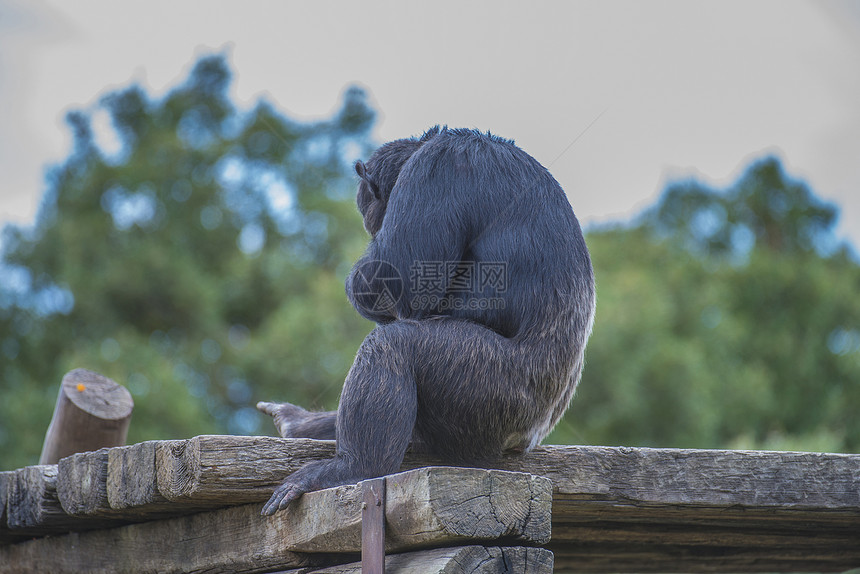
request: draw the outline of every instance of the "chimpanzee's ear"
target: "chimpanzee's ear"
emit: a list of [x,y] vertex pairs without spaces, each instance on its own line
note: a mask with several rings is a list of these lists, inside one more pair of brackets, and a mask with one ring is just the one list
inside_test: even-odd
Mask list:
[[381,196],[379,190],[377,186],[370,178],[367,173],[365,164],[359,160],[355,164],[355,170],[358,176],[367,184],[376,200],[381,200]]
[[356,160],[354,168],[356,173],[362,180],[366,180],[366,165],[360,160]]

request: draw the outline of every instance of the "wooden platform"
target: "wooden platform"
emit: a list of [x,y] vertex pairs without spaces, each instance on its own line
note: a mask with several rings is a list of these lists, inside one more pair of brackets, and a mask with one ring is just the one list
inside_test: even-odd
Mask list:
[[[388,552],[405,552],[433,546],[452,547],[450,564],[467,564],[471,559],[523,562],[518,571],[546,572],[548,554],[524,549],[539,546],[553,552],[555,572],[722,572],[843,571],[860,566],[860,455],[771,452],[546,446],[525,455],[501,459],[490,466],[502,470],[433,468],[400,475],[386,502]],[[284,570],[347,572],[356,569],[320,570],[330,564],[355,562],[356,497],[355,485],[305,495],[292,509],[267,519],[259,516],[259,508],[282,478],[308,461],[331,457],[335,447],[332,441],[262,437],[202,436],[187,440],[151,442],[74,455],[53,466],[38,466],[0,474],[0,566],[0,572],[72,571],[85,565],[88,571],[242,572]],[[409,456],[404,471],[441,462]],[[427,559],[438,566],[448,554],[441,550]],[[60,556],[70,564],[65,570],[55,567]],[[317,517],[326,508],[328,522]],[[415,522],[397,530],[406,518]],[[463,506],[470,499],[478,506]]]

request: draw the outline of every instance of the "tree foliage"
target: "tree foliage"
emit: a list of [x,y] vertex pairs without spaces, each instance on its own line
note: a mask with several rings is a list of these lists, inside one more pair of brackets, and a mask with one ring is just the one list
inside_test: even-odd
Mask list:
[[726,257],[742,261],[755,246],[773,254],[811,252],[826,254],[835,248],[833,230],[838,214],[836,207],[817,198],[805,183],[788,177],[778,159],[771,156],[755,162],[748,168],[737,183],[724,191],[714,190],[695,180],[681,181],[670,184],[658,205],[649,211],[641,222],[659,234],[670,236],[673,241],[698,254],[714,257]]
[[[136,402],[129,440],[180,438],[208,432],[257,433],[275,430],[252,406],[258,400],[288,400],[313,408],[333,408],[357,347],[372,326],[349,307],[342,282],[367,240],[354,204],[353,159],[369,155],[373,114],[360,90],[349,88],[331,118],[313,122],[292,121],[264,101],[247,111],[237,110],[227,97],[231,74],[220,56],[199,60],[187,81],[156,101],[136,85],[107,95],[92,109],[68,114],[74,145],[68,160],[48,171],[46,195],[34,228],[8,227],[3,231],[0,289],[0,468],[12,468],[36,462],[62,375],[76,366],[94,369],[128,386]],[[860,447],[860,269],[847,248],[833,239],[837,208],[819,200],[804,183],[788,176],[775,157],[755,161],[732,187],[719,191],[694,180],[671,183],[657,204],[631,223],[593,229],[587,235],[598,282],[598,312],[578,398],[548,442],[696,447],[784,448],[855,451]],[[110,131],[98,118],[110,118]]]
[[860,449],[860,418],[855,416],[860,397],[860,271],[847,246],[838,244],[834,236],[837,209],[819,200],[806,185],[787,176],[778,160],[770,156],[752,164],[734,185],[725,190],[713,190],[694,180],[669,185],[658,203],[631,225],[594,230],[588,236],[598,280],[598,312],[581,389],[564,423],[550,440],[683,447],[732,447],[855,451]]
[[[8,227],[4,234],[3,288],[0,303],[0,371],[5,395],[0,407],[0,449],[5,467],[31,463],[37,455],[62,374],[75,367],[88,367],[128,385],[137,403],[129,440],[191,436],[206,432],[259,432],[264,421],[251,407],[257,398],[293,400],[315,406],[335,407],[340,385],[357,346],[371,326],[352,312],[343,294],[343,278],[366,240],[354,203],[351,161],[368,154],[368,131],[375,117],[360,89],[349,89],[331,119],[306,124],[287,119],[263,101],[247,113],[235,109],[227,95],[230,78],[225,62],[217,56],[199,60],[187,81],[160,100],[153,100],[137,85],[105,96],[91,112],[72,112],[67,119],[75,140],[71,156],[48,174],[48,189],[34,229]],[[106,135],[93,131],[97,114],[108,115],[119,143],[111,154],[98,144]]]

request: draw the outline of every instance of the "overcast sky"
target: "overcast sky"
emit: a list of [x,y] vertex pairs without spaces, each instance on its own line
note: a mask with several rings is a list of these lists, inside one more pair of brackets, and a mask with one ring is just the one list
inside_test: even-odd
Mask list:
[[70,136],[62,118],[69,109],[91,108],[103,92],[139,82],[158,97],[183,80],[197,57],[214,52],[226,53],[235,75],[231,95],[244,110],[263,96],[293,118],[325,117],[333,112],[348,84],[364,86],[381,115],[374,136],[379,142],[416,134],[436,123],[487,130],[511,138],[550,169],[567,192],[578,216],[587,223],[630,216],[654,201],[668,179],[695,174],[713,185],[728,185],[751,160],[772,152],[781,158],[791,174],[805,179],[819,195],[842,207],[839,233],[860,247],[860,2],[745,1],[685,2],[334,2],[0,1],[0,222],[31,223],[44,190],[44,167],[62,160],[70,150]]

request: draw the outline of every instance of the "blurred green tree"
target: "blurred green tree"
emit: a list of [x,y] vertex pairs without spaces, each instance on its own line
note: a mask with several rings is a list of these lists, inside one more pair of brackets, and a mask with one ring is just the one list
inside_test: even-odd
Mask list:
[[[312,406],[333,408],[357,346],[372,326],[353,312],[342,291],[349,265],[362,251],[366,238],[355,205],[351,162],[370,151],[368,133],[375,117],[361,90],[350,88],[331,119],[305,124],[286,119],[264,101],[246,113],[235,110],[227,95],[231,75],[221,56],[201,58],[185,83],[156,102],[136,86],[106,95],[90,113],[71,112],[67,119],[75,140],[70,158],[49,172],[47,192],[34,228],[7,227],[4,231],[0,307],[0,369],[4,398],[0,403],[0,466],[10,469],[36,460],[62,374],[79,365],[101,372],[128,386],[137,402],[129,440],[184,437],[207,432],[254,433],[272,427],[252,406],[258,398],[292,400]],[[94,130],[99,115],[109,117],[114,130]]]
[[755,162],[746,170],[737,183],[724,191],[715,190],[695,180],[679,181],[669,185],[658,204],[644,215],[640,223],[650,228],[659,236],[668,236],[688,249],[701,255],[730,257],[737,261],[743,260],[755,246],[773,254],[782,253],[816,252],[822,255],[830,254],[837,246],[834,239],[833,230],[838,214],[836,207],[817,198],[805,183],[788,177],[777,158],[770,156]]
[[662,446],[761,448],[854,451],[860,450],[860,330],[860,268],[848,248],[835,239],[836,208],[819,200],[804,183],[787,176],[777,158],[768,157],[753,163],[732,187],[718,191],[692,180],[669,185],[658,203],[631,225],[592,230],[587,237],[596,269],[598,285],[598,313],[580,391],[569,412],[549,441]]

